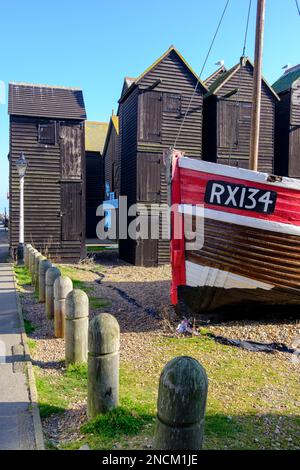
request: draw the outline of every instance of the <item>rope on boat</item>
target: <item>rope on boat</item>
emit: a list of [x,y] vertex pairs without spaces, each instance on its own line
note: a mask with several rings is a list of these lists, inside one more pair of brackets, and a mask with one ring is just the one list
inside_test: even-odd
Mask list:
[[191,97],[186,111],[177,135],[174,142],[173,148],[176,148],[177,143],[184,125],[187,116],[194,98],[203,72],[209,57],[216,38],[217,36],[225,15],[227,8],[229,4],[230,0],[227,0],[220,19],[214,35],[212,40],[207,54],[202,67],[199,75],[198,76],[197,80],[193,93]]

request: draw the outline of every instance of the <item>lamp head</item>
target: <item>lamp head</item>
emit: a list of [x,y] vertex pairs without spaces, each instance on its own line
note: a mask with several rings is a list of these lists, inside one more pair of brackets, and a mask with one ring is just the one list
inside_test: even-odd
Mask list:
[[24,154],[23,151],[20,155],[20,156],[16,162],[16,164],[18,172],[20,178],[25,176],[28,163],[27,162]]

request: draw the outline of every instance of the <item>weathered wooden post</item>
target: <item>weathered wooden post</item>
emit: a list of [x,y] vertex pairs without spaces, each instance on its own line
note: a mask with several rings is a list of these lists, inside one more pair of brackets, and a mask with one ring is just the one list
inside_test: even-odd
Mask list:
[[88,414],[89,418],[93,418],[99,414],[104,413],[118,406],[119,394],[119,354],[120,332],[119,324],[115,317],[107,313],[102,313],[93,318],[90,324],[89,329],[88,346],[89,350],[88,359]]
[[54,333],[55,337],[62,338],[64,337],[65,327],[65,308],[66,298],[69,293],[73,290],[73,285],[72,281],[69,277],[65,276],[59,276],[54,283]]
[[45,278],[47,270],[52,267],[52,264],[50,260],[46,259],[45,259],[40,262],[39,267],[39,287],[38,291],[39,297],[39,302],[44,303],[45,301]]
[[198,361],[190,357],[177,357],[166,364],[160,376],[158,396],[158,409],[154,443],[154,448],[160,450],[200,450],[202,446],[204,430],[204,424],[208,384],[208,380],[205,370]]
[[34,248],[32,247],[30,248],[29,249],[28,264],[28,268],[31,275],[32,263],[32,259],[33,255],[37,250]]
[[88,326],[89,304],[89,299],[85,292],[79,289],[75,289],[67,295],[66,300],[65,329],[65,359],[66,365],[74,363],[83,363],[87,362],[88,350]]
[[30,248],[29,255],[29,270],[32,278],[33,261],[34,257],[34,254],[38,251],[34,248],[32,248],[31,250]]
[[37,294],[39,290],[39,268],[41,261],[45,260],[46,258],[46,257],[39,253],[38,256],[35,256],[35,265],[34,276],[35,290]]
[[49,319],[52,319],[54,316],[54,288],[53,288],[56,278],[60,276],[61,274],[60,270],[56,267],[52,266],[46,271],[45,282],[45,306],[46,314]]
[[35,287],[36,283],[36,280],[37,272],[36,272],[38,261],[39,256],[42,256],[40,252],[38,251],[36,252],[35,252],[33,256],[32,269],[32,283]]
[[26,244],[25,246],[24,255],[24,259],[25,265],[28,269],[29,265],[29,249],[33,247],[32,246],[31,244]]

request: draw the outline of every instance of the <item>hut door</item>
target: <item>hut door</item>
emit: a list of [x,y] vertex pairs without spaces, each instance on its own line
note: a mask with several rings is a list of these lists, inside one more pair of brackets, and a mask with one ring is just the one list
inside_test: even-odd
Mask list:
[[161,142],[161,132],[162,110],[162,93],[158,92],[148,91],[144,91],[139,97],[139,138],[141,141],[154,142]]
[[61,162],[61,175],[63,179],[82,179],[82,125],[80,124],[75,125],[71,124],[64,123],[60,125],[60,140]]
[[80,182],[63,182],[61,188],[61,202],[62,208],[61,212],[62,220],[62,241],[77,241],[81,239],[82,235],[82,209],[81,205],[82,197],[82,186]]
[[82,176],[82,157],[83,153],[82,146],[82,134],[83,130],[81,124],[76,124],[65,122],[61,122],[59,134],[60,140],[61,166],[61,229],[63,241],[80,241],[82,238],[83,227],[82,200],[82,191],[83,185]]
[[138,201],[149,202],[153,202],[155,203],[160,202],[160,187],[161,165],[161,159],[160,155],[156,154],[146,153],[141,153],[138,155],[137,174],[138,181],[137,188],[137,195]]

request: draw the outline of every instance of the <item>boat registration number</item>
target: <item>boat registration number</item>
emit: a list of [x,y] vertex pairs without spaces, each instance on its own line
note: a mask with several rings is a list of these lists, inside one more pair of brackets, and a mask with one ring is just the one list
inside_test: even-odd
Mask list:
[[275,210],[277,195],[276,191],[268,191],[243,185],[225,182],[223,181],[215,181],[211,180],[207,183],[205,195],[205,203],[220,206],[238,209],[253,211],[268,214],[272,214]]

